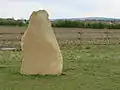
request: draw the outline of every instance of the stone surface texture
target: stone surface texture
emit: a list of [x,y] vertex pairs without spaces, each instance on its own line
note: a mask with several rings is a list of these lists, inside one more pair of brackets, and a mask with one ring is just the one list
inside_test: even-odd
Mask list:
[[40,10],[38,11],[33,11],[30,17],[30,19],[28,27],[21,39],[21,46],[23,58],[21,68],[21,74],[32,74],[49,75],[60,75],[62,73],[63,63],[62,56],[59,45],[58,44],[55,35],[51,26],[51,23],[48,17],[49,17],[48,12],[45,10]]

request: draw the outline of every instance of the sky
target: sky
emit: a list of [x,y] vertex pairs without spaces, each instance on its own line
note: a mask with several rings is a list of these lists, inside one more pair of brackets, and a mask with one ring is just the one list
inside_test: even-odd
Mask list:
[[101,17],[116,18],[120,18],[120,0],[0,0],[0,18],[7,18],[24,19],[29,19],[29,17],[33,11],[42,10],[44,9],[45,10],[49,13],[49,17],[50,19],[67,18],[75,18],[92,17]]

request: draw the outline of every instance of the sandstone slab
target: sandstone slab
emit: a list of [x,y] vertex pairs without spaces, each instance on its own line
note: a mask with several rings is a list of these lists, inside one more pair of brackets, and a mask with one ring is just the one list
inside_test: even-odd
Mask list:
[[23,58],[21,68],[21,74],[39,74],[43,75],[47,74],[52,75],[60,75],[62,72],[63,64],[62,55],[60,49],[60,48],[57,42],[56,37],[51,26],[51,23],[48,17],[49,17],[47,11],[43,10],[38,10],[40,11],[35,11],[31,14],[29,24],[27,29],[23,36],[22,35],[21,42],[21,46]]

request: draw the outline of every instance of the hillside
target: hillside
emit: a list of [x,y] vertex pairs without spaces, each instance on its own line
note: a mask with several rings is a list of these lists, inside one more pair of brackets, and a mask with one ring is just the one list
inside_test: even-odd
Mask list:
[[60,20],[68,19],[69,20],[84,20],[82,21],[86,20],[90,21],[91,20],[95,20],[108,21],[120,21],[120,19],[116,18],[112,18],[102,17],[88,17],[84,18],[67,18],[55,19],[51,19],[51,21]]

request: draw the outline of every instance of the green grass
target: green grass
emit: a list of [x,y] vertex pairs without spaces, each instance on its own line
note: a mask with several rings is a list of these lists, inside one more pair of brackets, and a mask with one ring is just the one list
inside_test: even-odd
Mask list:
[[22,61],[21,52],[17,51],[0,51],[0,90],[120,90],[120,46],[118,45],[92,45],[90,46],[81,46],[83,47],[77,46],[62,46],[62,52],[64,59],[64,68],[63,73],[66,75],[58,76],[42,76],[38,75],[30,76],[22,75],[19,73],[20,69],[21,59]]

